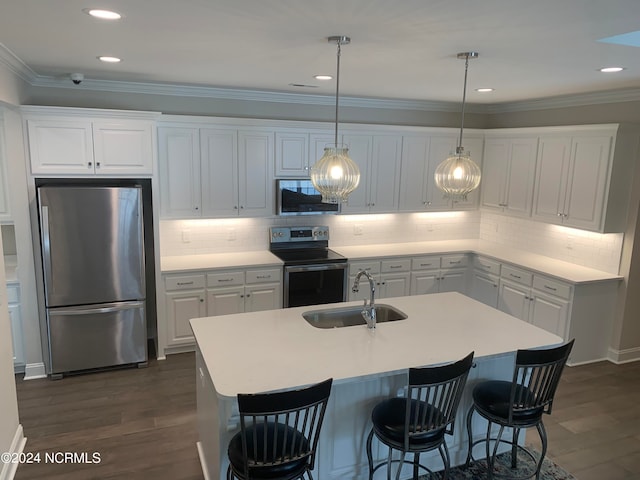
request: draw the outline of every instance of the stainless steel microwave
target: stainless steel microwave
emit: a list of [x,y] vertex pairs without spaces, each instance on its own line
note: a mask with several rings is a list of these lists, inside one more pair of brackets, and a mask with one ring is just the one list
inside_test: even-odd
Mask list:
[[323,203],[321,195],[314,187],[310,179],[276,179],[277,204],[277,215],[297,215],[332,214],[340,213],[340,204]]

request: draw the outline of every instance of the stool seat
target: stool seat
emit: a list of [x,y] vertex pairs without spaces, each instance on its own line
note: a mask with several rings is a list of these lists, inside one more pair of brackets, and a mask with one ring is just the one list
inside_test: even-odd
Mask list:
[[[286,449],[285,440],[290,443],[295,441],[296,445],[300,444],[301,449],[305,451],[309,450],[309,442],[300,432],[290,426],[269,422],[266,427],[266,436],[265,432],[265,424],[260,424],[246,429],[247,460],[255,465],[251,467],[252,478],[259,479],[294,478],[304,472],[308,461],[307,456],[286,461],[280,459],[273,453]],[[239,431],[231,440],[228,447],[228,456],[233,468],[241,471],[244,464],[242,441],[242,435]],[[265,438],[268,444],[265,451]],[[265,464],[260,467],[260,463]]]
[[[512,382],[494,380],[496,381],[486,381],[477,385],[473,391],[473,399],[475,407],[482,414],[491,418],[495,423],[508,423],[511,404]],[[545,411],[543,406],[513,410],[511,424],[533,424],[537,422]],[[524,399],[526,404],[531,405],[535,405],[533,392],[521,385],[516,385],[515,397]]]
[[[383,443],[390,444],[395,448],[401,449],[404,444],[407,399],[396,397],[383,401],[376,405],[372,413],[372,421],[374,430]],[[433,419],[433,424],[441,425],[444,417],[440,411],[427,403],[411,399],[410,404],[410,424],[415,425],[418,418],[428,418]],[[418,430],[409,437],[409,448],[421,448],[433,443],[440,443],[445,433],[445,427],[432,430],[427,429],[422,433]]]

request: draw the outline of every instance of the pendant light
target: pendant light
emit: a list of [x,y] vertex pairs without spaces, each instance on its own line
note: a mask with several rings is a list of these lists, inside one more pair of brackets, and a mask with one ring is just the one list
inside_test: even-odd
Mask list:
[[356,163],[349,158],[347,146],[338,143],[339,86],[341,45],[350,44],[350,38],[346,36],[330,36],[328,42],[337,44],[337,64],[336,87],[335,118],[335,138],[334,145],[325,147],[324,154],[311,168],[310,177],[315,189],[322,194],[322,203],[337,203],[346,202],[349,194],[358,187],[360,179],[360,172]]
[[481,171],[477,164],[471,159],[469,152],[465,152],[462,143],[466,95],[467,77],[469,59],[473,59],[478,57],[478,52],[463,52],[457,54],[457,59],[465,59],[465,72],[462,105],[462,120],[458,145],[454,154],[452,154],[437,167],[434,176],[436,186],[444,192],[444,196],[449,198],[466,200],[468,194],[479,186],[481,177]]

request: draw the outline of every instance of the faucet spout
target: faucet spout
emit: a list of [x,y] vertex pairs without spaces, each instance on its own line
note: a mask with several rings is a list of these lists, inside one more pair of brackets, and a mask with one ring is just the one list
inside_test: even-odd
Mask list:
[[370,288],[370,298],[368,304],[366,298],[364,301],[364,306],[362,312],[361,311],[363,317],[366,321],[369,329],[375,329],[376,327],[375,295],[375,280],[366,270],[360,270],[356,276],[352,288],[352,292],[357,293],[359,290],[359,284],[361,276],[365,276],[369,282]]

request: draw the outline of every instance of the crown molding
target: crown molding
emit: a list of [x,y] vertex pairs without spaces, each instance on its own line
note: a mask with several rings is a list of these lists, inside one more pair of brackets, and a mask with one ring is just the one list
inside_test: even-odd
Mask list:
[[16,55],[3,44],[0,42],[0,64],[6,68],[15,75],[28,83],[33,84],[33,81],[37,78],[37,74],[29,67]]

